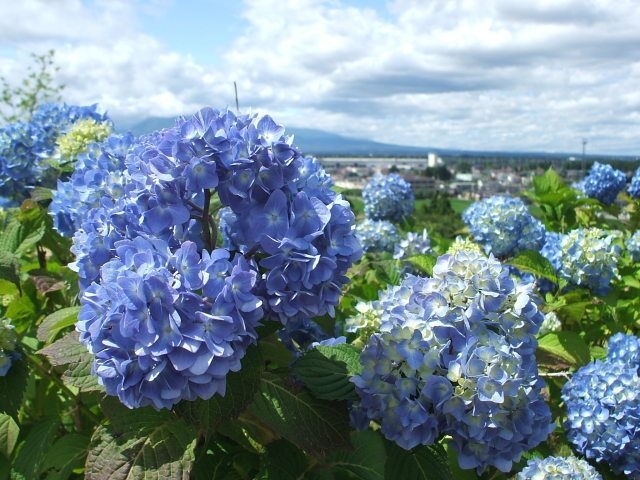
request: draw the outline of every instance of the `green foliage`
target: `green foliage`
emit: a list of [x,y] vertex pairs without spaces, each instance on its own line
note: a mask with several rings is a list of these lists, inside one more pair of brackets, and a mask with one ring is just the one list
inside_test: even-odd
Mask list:
[[386,442],[388,459],[385,468],[386,478],[400,478],[409,480],[451,480],[453,478],[447,455],[443,447],[437,444],[430,446],[421,446],[407,451],[389,442]]
[[557,284],[558,280],[556,274],[550,262],[537,251],[528,250],[519,253],[517,256],[509,260],[508,263],[523,272],[531,273],[538,277],[547,279]]
[[33,65],[29,65],[26,77],[16,86],[12,86],[6,78],[0,76],[0,120],[6,123],[10,123],[20,120],[28,120],[40,103],[60,101],[64,85],[58,84],[55,80],[55,74],[59,69],[54,62],[55,50],[50,50],[43,54],[31,54]]

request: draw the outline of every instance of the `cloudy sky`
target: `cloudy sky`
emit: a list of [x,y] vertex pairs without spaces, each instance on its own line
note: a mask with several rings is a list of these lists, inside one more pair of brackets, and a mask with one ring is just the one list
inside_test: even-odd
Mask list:
[[30,52],[42,53],[54,47],[66,101],[79,104],[98,103],[117,120],[192,113],[204,104],[220,108],[234,105],[233,81],[237,81],[241,111],[267,112],[285,126],[313,128],[390,143],[447,148],[581,152],[583,138],[588,138],[587,152],[640,155],[640,7],[635,0],[271,0],[0,0],[0,75],[15,83],[25,75]]

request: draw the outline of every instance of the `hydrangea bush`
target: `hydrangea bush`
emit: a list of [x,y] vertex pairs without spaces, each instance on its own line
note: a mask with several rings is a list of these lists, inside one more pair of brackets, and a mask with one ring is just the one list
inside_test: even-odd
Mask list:
[[615,200],[618,194],[625,188],[626,182],[626,175],[621,171],[613,168],[611,165],[595,162],[587,175],[579,186],[586,196],[596,199],[606,205],[611,205]]
[[369,181],[363,190],[362,195],[365,206],[365,215],[368,219],[375,220],[400,221],[403,217],[407,217],[413,212],[414,206],[414,197],[411,185],[407,182],[398,174],[393,173],[388,175],[376,175]]
[[368,252],[392,252],[400,241],[400,237],[395,226],[391,222],[384,220],[372,220],[368,218],[357,224],[356,229],[356,233],[358,240],[362,246],[363,251]]

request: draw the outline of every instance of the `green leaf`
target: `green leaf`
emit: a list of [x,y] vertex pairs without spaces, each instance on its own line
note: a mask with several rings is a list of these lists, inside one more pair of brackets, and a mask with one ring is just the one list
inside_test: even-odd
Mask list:
[[0,413],[0,452],[5,458],[10,459],[15,446],[17,442],[20,430],[14,419],[9,414]]
[[266,445],[266,453],[264,456],[264,462],[263,466],[266,479],[291,480],[298,480],[304,478],[305,473],[309,467],[309,461],[305,454],[295,446],[286,440],[282,439]]
[[570,366],[579,367],[589,362],[591,357],[589,347],[585,342],[577,333],[568,331],[562,331],[548,333],[538,339],[538,349],[569,363]]
[[421,273],[427,276],[432,276],[434,267],[437,261],[437,257],[432,255],[416,255],[407,258],[407,261],[416,269]]
[[343,344],[334,346],[319,346],[304,353],[295,363],[293,367],[294,374],[302,380],[313,395],[319,398],[329,400],[354,400],[358,398],[353,385],[349,380],[352,376],[360,373],[362,369],[360,362],[360,351],[352,345]]
[[59,425],[59,420],[54,417],[48,417],[32,426],[24,441],[19,445],[11,474],[12,480],[31,480],[39,477],[38,473],[47,453],[51,446],[56,436]]
[[24,255],[34,248],[37,243],[42,239],[45,234],[47,217],[45,212],[38,207],[27,206],[22,208],[17,217],[11,220],[0,236],[0,251],[12,252],[19,256]]
[[128,409],[113,399],[104,402],[103,411],[111,423],[97,427],[91,440],[85,467],[85,477],[97,480],[143,480],[188,479],[194,460],[194,450],[196,442],[196,435],[194,430],[172,412],[166,411],[155,411],[148,407],[132,410]]
[[9,370],[5,376],[0,377],[0,412],[4,412],[11,415],[15,415],[20,408],[27,384],[28,372],[24,359],[19,358],[14,360]]
[[19,258],[11,252],[4,251],[0,251],[0,278],[10,282],[16,286],[20,291],[20,278],[19,269],[20,267]]
[[60,339],[48,346],[38,351],[37,353],[46,356],[51,365],[56,366],[67,366],[66,370],[63,374],[62,378],[65,384],[77,387],[82,391],[88,392],[95,391],[103,391],[103,387],[98,382],[96,376],[92,375],[91,368],[93,360],[93,356],[88,352],[85,346],[80,343],[78,331],[69,333]]
[[70,433],[58,439],[47,453],[42,464],[41,473],[46,473],[46,480],[65,480],[69,478],[74,470],[84,466],[90,439],[88,436],[76,433]]
[[553,267],[549,261],[538,252],[533,250],[526,250],[517,255],[515,258],[510,259],[507,263],[517,268],[521,271],[531,273],[536,276],[545,278],[557,284],[557,277]]
[[384,480],[385,476],[385,465],[387,458],[384,441],[380,434],[371,430],[351,432],[351,442],[353,446],[353,450],[342,452],[337,452],[331,455],[327,462],[333,469],[346,472],[350,478],[362,480]]
[[60,331],[75,324],[81,306],[74,306],[61,309],[47,316],[38,327],[37,334],[37,338],[41,341],[49,343],[52,342]]
[[390,442],[386,442],[387,450],[387,459],[385,467],[385,478],[396,478],[406,480],[452,480],[453,476],[449,464],[446,452],[442,446],[438,444],[427,446],[420,446],[408,451],[401,448]]
[[236,418],[253,400],[259,387],[259,383],[263,368],[263,363],[260,351],[256,346],[248,349],[246,354],[242,361],[242,369],[237,372],[230,372],[227,376],[227,384],[225,396],[215,395],[210,400],[198,400],[190,402],[182,402],[177,405],[176,410],[181,417],[207,435],[225,422]]
[[306,391],[298,391],[294,388],[285,384],[285,380],[266,372],[261,379],[260,389],[249,409],[255,416],[293,444],[310,454],[321,457],[330,451],[346,447],[349,441],[348,432],[348,418],[346,404],[323,401],[310,396]]

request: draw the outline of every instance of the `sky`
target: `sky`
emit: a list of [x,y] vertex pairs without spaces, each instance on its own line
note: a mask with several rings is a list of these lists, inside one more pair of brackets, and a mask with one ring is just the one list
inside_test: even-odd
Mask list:
[[640,7],[636,0],[196,0],[0,0],[0,75],[15,85],[26,75],[31,53],[43,53],[53,47],[66,102],[80,105],[98,103],[116,122],[193,113],[202,107],[235,108],[233,82],[237,82],[240,110],[244,113],[267,113],[285,127],[314,128],[348,136],[405,145],[476,150],[507,150],[581,153],[583,139],[587,139],[587,153],[640,155]]

